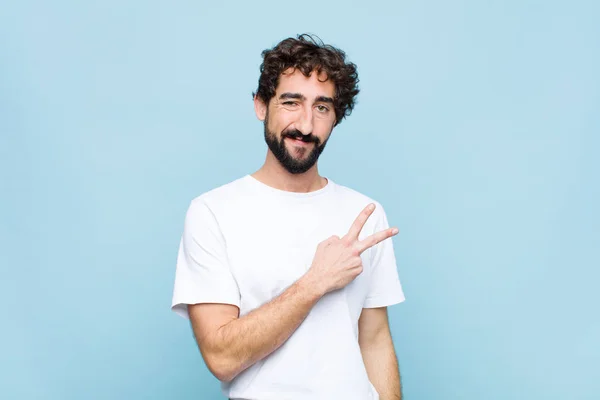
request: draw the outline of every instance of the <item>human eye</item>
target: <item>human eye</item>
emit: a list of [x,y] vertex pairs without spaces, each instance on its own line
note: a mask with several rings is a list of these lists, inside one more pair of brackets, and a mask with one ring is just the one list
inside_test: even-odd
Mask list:
[[297,102],[293,101],[284,101],[282,104],[286,106],[288,106],[292,107],[297,105]]
[[317,110],[321,113],[326,113],[330,110],[329,107],[328,107],[324,105],[317,105]]

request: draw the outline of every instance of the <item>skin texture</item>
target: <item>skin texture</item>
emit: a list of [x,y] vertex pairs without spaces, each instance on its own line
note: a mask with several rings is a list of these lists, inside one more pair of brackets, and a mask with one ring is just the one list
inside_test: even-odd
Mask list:
[[401,387],[398,363],[394,349],[388,322],[387,307],[363,309],[359,321],[359,345],[369,378],[378,392],[381,400],[401,400]]
[[[397,229],[390,228],[359,241],[359,233],[376,206],[370,204],[357,217],[347,234],[343,237],[332,236],[317,246],[311,267],[305,275],[274,299],[240,318],[238,307],[224,304],[195,304],[188,307],[193,331],[203,357],[209,369],[219,380],[227,382],[252,365],[270,354],[284,343],[300,325],[320,298],[330,291],[342,288],[355,279],[362,271],[360,254],[376,244],[397,234]],[[335,124],[335,112],[328,99],[334,97],[334,84],[315,73],[306,78],[301,72],[288,70],[282,75],[274,97],[266,104],[256,97],[254,102],[257,118],[265,123],[266,134],[273,135],[272,140],[282,141],[284,149],[296,167],[309,159],[316,146],[326,143]],[[359,323],[360,348],[370,378],[383,399],[399,399],[400,385],[396,358],[389,330],[386,310],[382,309],[363,309]],[[295,192],[309,192],[323,188],[328,181],[319,175],[316,161],[301,173],[289,171],[269,149],[264,165],[252,175],[260,181],[277,189]],[[311,141],[298,141],[286,136],[289,132],[310,137]]]

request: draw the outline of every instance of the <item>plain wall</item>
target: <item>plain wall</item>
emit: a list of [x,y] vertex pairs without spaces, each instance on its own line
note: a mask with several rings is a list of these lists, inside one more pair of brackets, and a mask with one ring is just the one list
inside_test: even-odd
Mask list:
[[296,33],[310,32],[339,47],[358,65],[361,90],[355,112],[336,129],[319,163],[322,174],[379,200],[400,232],[394,242],[407,301],[389,310],[407,400],[599,399],[600,389],[599,252],[600,44],[600,3],[591,1],[243,2],[59,1],[4,1],[0,7],[0,294],[2,325],[0,332],[0,397],[4,399],[90,400],[95,399],[222,399],[218,383],[204,367],[187,322],[170,311],[176,253],[187,205],[198,194],[260,168],[266,152],[261,124],[254,116],[251,93],[256,89],[262,50]]

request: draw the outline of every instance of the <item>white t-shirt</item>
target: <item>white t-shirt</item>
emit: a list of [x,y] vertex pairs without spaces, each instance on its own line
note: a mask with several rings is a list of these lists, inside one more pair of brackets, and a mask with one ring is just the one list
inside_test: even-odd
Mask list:
[[[333,235],[344,236],[362,209],[372,202],[377,206],[359,236],[359,240],[388,227],[386,215],[380,204],[362,194],[329,180],[324,188],[308,193],[287,192],[265,185],[249,175],[205,193],[192,200],[187,213],[177,261],[172,310],[188,319],[187,305],[199,303],[223,303],[239,306],[241,317],[273,299],[303,275],[309,269],[319,243]],[[404,301],[404,296],[398,275],[392,240],[388,239],[362,253],[363,272],[345,288],[327,294],[318,301],[302,324],[281,347],[240,374],[229,383],[222,383],[223,394],[232,399],[273,400],[339,399],[350,400],[379,399],[378,395],[368,378],[358,343],[358,322],[362,309],[393,305]]]

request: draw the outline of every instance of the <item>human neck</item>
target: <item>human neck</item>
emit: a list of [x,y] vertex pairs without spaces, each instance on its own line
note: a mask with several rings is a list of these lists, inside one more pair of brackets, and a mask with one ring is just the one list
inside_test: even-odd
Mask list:
[[298,174],[292,174],[285,169],[273,155],[269,150],[265,163],[259,170],[252,174],[252,177],[267,185],[277,189],[291,192],[306,193],[318,190],[324,187],[327,183],[327,179],[319,175],[317,164],[304,173]]

